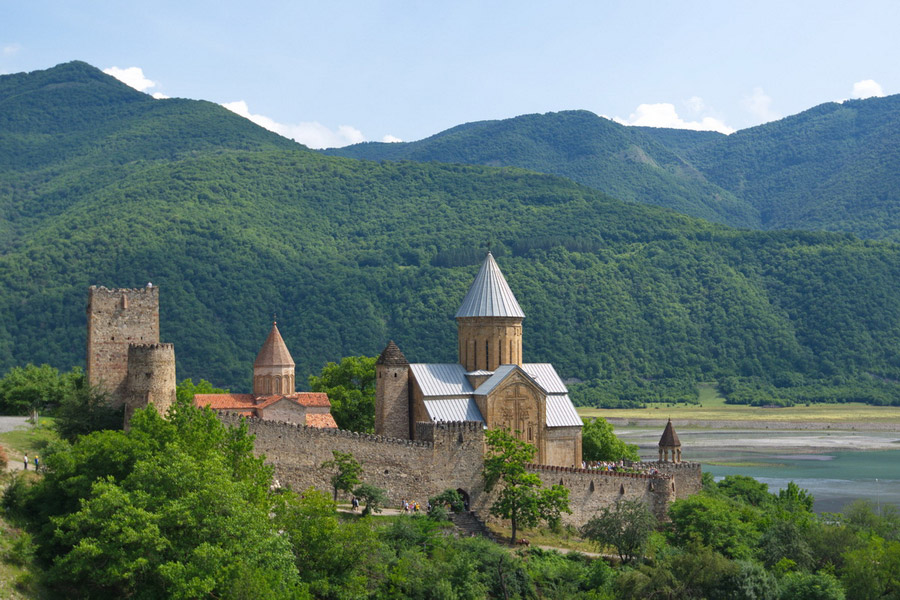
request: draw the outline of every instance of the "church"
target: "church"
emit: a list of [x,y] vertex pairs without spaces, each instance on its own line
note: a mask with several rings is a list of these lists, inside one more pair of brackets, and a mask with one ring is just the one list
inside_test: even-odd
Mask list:
[[337,429],[337,425],[330,411],[330,401],[325,393],[295,391],[295,364],[277,327],[277,323],[273,323],[272,329],[259,352],[253,366],[253,393],[194,394],[194,404],[199,407],[209,407],[219,412],[234,413],[243,416],[321,428]]
[[376,434],[393,438],[417,440],[417,423],[457,422],[466,421],[480,423],[484,429],[506,429],[537,448],[536,460],[538,464],[567,467],[580,467],[582,463],[581,421],[568,395],[568,389],[550,363],[527,363],[523,361],[522,343],[524,314],[492,254],[489,252],[455,316],[458,330],[458,362],[449,364],[437,363],[409,363],[398,346],[391,340],[376,361]]

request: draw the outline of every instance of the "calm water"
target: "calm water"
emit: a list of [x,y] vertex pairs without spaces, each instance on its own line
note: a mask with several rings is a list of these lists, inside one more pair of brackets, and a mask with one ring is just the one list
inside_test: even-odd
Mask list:
[[[890,503],[900,507],[900,432],[817,431],[703,430],[678,430],[684,459],[699,462],[718,479],[731,474],[751,476],[767,484],[772,492],[785,487],[791,480],[815,495],[815,511],[839,511],[852,500],[862,498],[882,504]],[[642,458],[655,459],[661,430],[631,427],[616,427],[616,433],[625,441],[638,444]]]

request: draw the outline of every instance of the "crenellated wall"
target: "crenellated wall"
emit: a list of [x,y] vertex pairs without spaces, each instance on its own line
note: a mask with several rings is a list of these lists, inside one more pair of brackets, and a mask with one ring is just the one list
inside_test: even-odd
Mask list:
[[702,471],[700,463],[686,462],[675,463],[671,462],[646,461],[642,462],[629,462],[628,465],[636,469],[645,470],[655,469],[664,474],[671,475],[675,483],[676,499],[683,499],[700,492],[702,488]]
[[[480,423],[416,423],[416,441],[411,440],[253,419],[246,419],[250,433],[256,436],[255,449],[273,466],[279,483],[300,491],[311,486],[329,492],[332,470],[320,468],[322,463],[333,458],[332,451],[350,452],[363,465],[363,480],[386,490],[391,505],[399,505],[402,499],[417,500],[421,503],[449,488],[462,490],[468,495],[471,509],[485,520],[494,498],[485,492],[482,477],[484,449],[484,431]],[[699,489],[699,467],[693,469],[686,465],[654,475],[603,472],[595,470],[530,465],[529,469],[540,476],[545,485],[562,484],[570,490],[570,503],[573,514],[563,516],[563,522],[577,526],[583,524],[600,509],[622,499],[637,499],[646,503],[659,518],[664,519],[668,505],[677,497],[678,482],[694,476],[698,484],[690,489]],[[243,417],[224,413],[220,417],[226,424],[238,425]]]

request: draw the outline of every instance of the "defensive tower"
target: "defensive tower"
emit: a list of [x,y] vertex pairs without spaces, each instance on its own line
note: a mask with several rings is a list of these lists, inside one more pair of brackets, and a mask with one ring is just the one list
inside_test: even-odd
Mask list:
[[412,422],[410,418],[409,363],[397,345],[391,340],[376,361],[376,399],[375,430],[376,434],[394,438],[413,439]]
[[502,364],[522,365],[522,321],[525,316],[491,253],[489,252],[455,317],[458,324],[458,342],[459,362],[468,372],[479,371],[494,371]]
[[[100,387],[107,391],[114,406],[120,406],[127,401],[128,351],[130,343],[154,344],[159,342],[159,289],[148,283],[146,287],[135,289],[112,289],[90,286],[87,310],[87,380],[89,385]],[[174,373],[174,361],[172,367]]]
[[174,345],[170,343],[157,343],[155,344],[133,344],[129,346],[127,356],[127,394],[125,410],[125,418],[126,428],[135,410],[152,404],[161,415],[165,415],[168,409],[176,399],[176,382]]

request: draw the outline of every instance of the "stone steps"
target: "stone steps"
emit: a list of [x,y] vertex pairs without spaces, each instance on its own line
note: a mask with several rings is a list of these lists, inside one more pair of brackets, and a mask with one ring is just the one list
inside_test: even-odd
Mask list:
[[496,537],[476,515],[471,511],[459,513],[450,513],[450,519],[462,536],[470,537],[474,535],[481,536],[496,542]]

